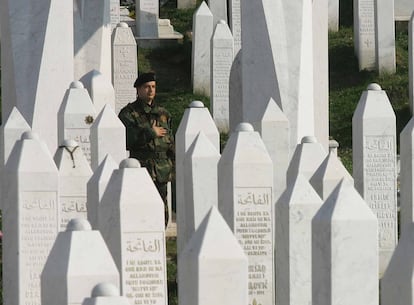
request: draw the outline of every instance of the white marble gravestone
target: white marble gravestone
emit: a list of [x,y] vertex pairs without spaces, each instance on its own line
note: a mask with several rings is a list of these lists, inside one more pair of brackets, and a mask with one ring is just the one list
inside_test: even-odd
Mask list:
[[219,0],[207,0],[207,3],[213,15],[214,19],[214,27],[218,24],[220,20],[224,20],[227,24],[228,17],[227,19],[227,1]]
[[276,203],[275,208],[275,260],[276,304],[287,304],[291,305],[312,304],[312,238],[311,221],[323,203],[321,199],[304,176],[298,175],[297,179],[290,184]]
[[59,224],[58,195],[58,171],[51,155],[45,143],[39,140],[37,133],[25,132],[14,147],[4,168],[3,182],[2,225],[3,235],[2,239],[3,255],[3,273],[4,278],[3,285],[3,305],[21,305],[26,304],[41,305],[40,293],[41,289],[40,275],[58,233]]
[[377,70],[381,73],[392,74],[396,72],[396,59],[395,36],[394,4],[394,0],[389,0],[385,1],[375,1],[375,35],[376,41],[375,45],[376,49],[375,51],[376,55]]
[[159,9],[159,1],[155,0],[135,0],[136,22],[136,36],[141,37],[150,37],[157,38],[159,35],[158,31]]
[[275,101],[271,98],[262,116],[260,121],[252,124],[254,126],[255,130],[259,132],[270,156],[272,160],[273,164],[274,187],[273,188],[273,197],[276,201],[287,186],[286,181],[286,174],[290,159],[290,137],[289,122],[287,118],[281,110]]
[[74,48],[74,78],[79,79],[92,70],[100,71],[106,78],[110,79],[112,74],[111,71],[111,35],[112,31],[110,10],[111,10],[111,0],[82,0],[73,2]]
[[354,18],[353,16],[354,26],[354,43],[355,53],[358,59],[360,70],[375,70],[377,66],[376,63],[376,55],[375,20],[375,0],[353,0]]
[[193,235],[180,256],[178,261],[179,285],[179,305],[191,305],[196,304],[200,305],[223,304],[248,304],[248,259],[232,232],[216,207],[211,207],[197,230]]
[[57,166],[59,173],[59,198],[60,220],[60,231],[65,231],[67,224],[72,218],[87,219],[87,183],[93,174],[88,161],[85,156],[79,144],[73,140],[64,140],[55,153],[54,160]]
[[410,0],[394,0],[394,8],[395,20],[398,21],[406,21],[410,20],[411,15],[414,10],[414,3]]
[[405,234],[406,229],[410,227],[410,224],[414,222],[414,190],[413,188],[414,178],[414,120],[412,117],[411,119],[400,133],[400,162],[401,166],[400,175],[400,234],[401,236]]
[[124,21],[117,26],[112,34],[112,81],[115,92],[115,112],[118,114],[121,109],[127,104],[134,101],[136,98],[136,90],[133,85],[138,75],[137,56],[137,45],[132,31]]
[[248,123],[240,123],[228,140],[218,164],[218,206],[220,211],[235,235],[249,259],[249,304],[272,304],[274,297],[274,270],[273,266],[274,256],[274,238],[273,229],[274,225],[272,192],[273,186],[273,174],[272,161],[258,132],[254,131],[252,125]]
[[333,32],[337,32],[339,29],[339,0],[329,0],[328,3],[328,10],[329,14],[328,19],[328,26],[329,30]]
[[59,233],[54,243],[41,275],[41,293],[42,305],[66,304],[77,305],[82,305],[84,298],[90,297],[90,293],[95,286],[102,282],[108,282],[119,288],[119,272],[109,251],[99,231],[92,231],[90,224],[86,219],[80,219],[74,218],[68,223],[65,231]]
[[64,140],[71,139],[77,142],[83,151],[89,163],[91,162],[90,129],[91,126],[96,117],[96,111],[88,92],[80,81],[75,81],[70,84],[69,90],[67,90],[63,101],[58,113],[58,136],[59,144],[61,144]]
[[175,148],[176,152],[175,156],[176,176],[176,211],[177,233],[177,249],[178,257],[185,245],[185,243],[190,237],[186,235],[186,212],[185,193],[187,190],[184,180],[184,161],[185,155],[192,143],[200,131],[203,131],[204,133],[218,151],[220,150],[220,144],[219,133],[211,116],[209,111],[201,101],[192,101],[185,111],[178,127],[175,137]]
[[402,235],[381,281],[381,305],[397,305],[412,304],[414,301],[413,292],[413,279],[414,263],[413,259],[414,247],[414,224],[411,223],[406,226],[404,235]]
[[65,92],[74,76],[74,63],[73,54],[74,50],[73,35],[73,1],[66,1],[52,2],[48,0],[31,1],[21,0],[6,0],[0,2],[1,42],[2,47],[1,56],[2,75],[8,75],[1,78],[2,98],[2,122],[5,122],[13,108],[17,107],[29,125],[47,144],[51,152],[55,151],[58,145],[57,134],[57,113],[64,96]]
[[321,144],[317,142],[316,138],[312,136],[307,136],[302,139],[302,143],[297,145],[295,150],[293,154],[286,173],[287,184],[295,180],[298,175],[301,174],[306,178],[310,180],[313,175],[325,159],[327,155],[327,153],[324,149]]
[[234,42],[234,56],[238,53],[241,48],[241,43],[242,45],[241,38],[241,5],[240,0],[230,0],[228,6],[229,4],[229,26],[231,30],[233,36]]
[[377,219],[364,201],[351,185],[341,182],[327,199],[312,220],[312,303],[324,305],[336,303],[362,305],[378,305],[378,281],[378,224]]
[[411,114],[413,113],[414,105],[414,37],[413,39],[414,33],[414,10],[413,13],[409,21],[408,32],[408,50],[409,72],[409,86],[408,84],[409,90],[409,104],[411,112]]
[[[190,238],[197,229],[204,218],[213,206],[217,207],[218,194],[217,169],[217,165],[220,158],[220,154],[218,150],[201,130],[188,150],[183,160],[184,170],[184,184],[188,190],[185,194],[186,212],[187,219],[186,223],[188,232],[184,235]],[[185,244],[189,241],[187,240]]]
[[95,170],[103,160],[107,154],[110,154],[117,163],[119,163],[127,156],[126,147],[126,134],[125,127],[119,119],[111,106],[107,104],[98,115],[91,127],[91,164],[92,170]]
[[193,15],[193,27],[192,50],[192,77],[193,93],[202,94],[206,96],[210,96],[210,82],[211,64],[210,60],[211,46],[211,38],[213,34],[213,15],[204,0]]
[[312,18],[313,30],[312,34],[313,56],[313,76],[314,128],[314,135],[322,145],[327,152],[329,145],[329,56],[328,52],[329,48],[328,43],[328,33],[329,5],[326,0],[312,0]]
[[309,180],[309,181],[320,197],[325,201],[331,193],[342,180],[343,180],[353,186],[354,185],[354,181],[352,177],[334,152],[330,152],[325,159],[320,165]]
[[115,286],[109,283],[105,282],[106,283],[100,283],[96,285],[93,289],[90,297],[84,299],[82,305],[130,305],[128,299],[124,296],[120,296],[119,289]]
[[393,252],[397,242],[397,186],[396,135],[396,118],[390,102],[385,91],[377,84],[370,84],[362,94],[354,113],[352,122],[353,158],[353,175],[355,187],[373,211],[378,216],[379,228],[380,268],[380,274],[383,273]]
[[164,204],[146,168],[141,168],[139,162],[135,159],[126,159],[121,162],[119,169],[114,171],[102,198],[99,210],[99,227],[118,268],[121,278],[121,294],[127,297],[131,304],[146,304],[167,305],[168,297],[167,293],[165,233],[164,210]]
[[225,133],[229,132],[229,81],[231,68],[234,57],[234,46],[232,34],[227,24],[221,19],[215,28],[215,30],[211,42],[211,91],[210,110],[219,131]]
[[98,214],[100,202],[111,176],[114,170],[119,168],[119,163],[115,162],[111,155],[107,154],[103,161],[99,165],[97,169],[93,173],[93,174],[88,181],[86,186],[87,188],[87,218],[91,225],[93,229],[98,229]]
[[116,0],[110,0],[110,16],[111,30],[113,31],[121,21],[120,14],[120,1]]
[[114,110],[115,108],[115,90],[112,84],[111,79],[112,74],[107,76],[97,70],[91,70],[80,79],[89,93],[90,97],[98,114],[108,103]]

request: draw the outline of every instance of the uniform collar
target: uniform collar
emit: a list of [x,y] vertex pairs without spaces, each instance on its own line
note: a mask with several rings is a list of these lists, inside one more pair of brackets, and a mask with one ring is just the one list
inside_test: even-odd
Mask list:
[[146,113],[150,113],[153,109],[155,106],[155,100],[152,101],[154,102],[150,105],[149,105],[145,102],[142,100],[138,98],[137,101],[138,106],[139,104],[139,108],[140,108]]

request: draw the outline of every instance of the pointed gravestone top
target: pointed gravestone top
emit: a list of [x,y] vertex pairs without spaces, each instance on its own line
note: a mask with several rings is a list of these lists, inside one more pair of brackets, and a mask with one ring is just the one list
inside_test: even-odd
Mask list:
[[75,218],[69,221],[66,228],[66,231],[91,231],[92,229],[90,224],[87,219]]
[[112,296],[119,296],[119,290],[117,287],[110,283],[98,283],[93,289],[91,295],[93,297]]
[[236,128],[236,131],[241,132],[254,132],[253,126],[249,123],[242,122],[244,123],[240,123]]
[[189,108],[203,108],[205,107],[203,103],[204,102],[198,101],[194,101],[189,104]]
[[22,115],[19,110],[15,107],[13,107],[13,108],[5,123],[4,124],[4,128],[25,128],[30,129],[30,127],[27,122]]
[[70,89],[83,89],[84,87],[82,82],[78,81],[75,81],[70,84]]
[[211,11],[205,1],[203,1],[200,5],[196,11],[195,15],[202,15],[213,16],[212,12]]
[[367,86],[367,90],[374,91],[381,91],[382,89],[380,85],[376,83],[372,83]]
[[139,168],[141,167],[140,163],[137,159],[133,158],[129,158],[122,160],[119,167],[120,169],[129,168]]

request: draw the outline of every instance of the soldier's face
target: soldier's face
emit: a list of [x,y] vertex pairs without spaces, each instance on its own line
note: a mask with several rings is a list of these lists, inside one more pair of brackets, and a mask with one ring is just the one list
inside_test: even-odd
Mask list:
[[137,92],[140,99],[144,100],[147,104],[151,104],[154,98],[155,98],[156,90],[156,83],[155,81],[151,81],[143,84],[139,87],[138,86]]

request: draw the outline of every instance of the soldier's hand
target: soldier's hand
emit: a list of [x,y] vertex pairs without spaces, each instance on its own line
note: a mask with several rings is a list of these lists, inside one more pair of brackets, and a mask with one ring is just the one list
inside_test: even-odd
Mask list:
[[160,126],[156,126],[156,122],[154,121],[152,125],[152,128],[156,134],[157,137],[162,137],[166,135],[167,133],[167,129],[164,129],[166,128]]

